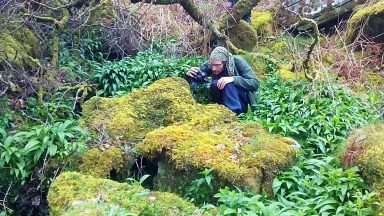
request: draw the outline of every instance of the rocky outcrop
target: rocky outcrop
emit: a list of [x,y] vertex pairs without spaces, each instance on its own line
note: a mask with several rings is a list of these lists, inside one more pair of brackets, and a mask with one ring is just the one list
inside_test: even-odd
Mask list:
[[97,148],[90,149],[83,155],[82,159],[82,163],[79,169],[84,173],[90,174],[95,177],[104,178],[108,178],[112,170],[118,171],[123,168],[123,163],[124,163],[121,150],[115,147],[114,147],[101,151]]

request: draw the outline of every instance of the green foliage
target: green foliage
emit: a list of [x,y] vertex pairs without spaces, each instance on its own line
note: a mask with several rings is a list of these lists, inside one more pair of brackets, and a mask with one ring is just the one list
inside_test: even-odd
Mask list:
[[265,194],[254,194],[249,192],[245,192],[237,188],[237,190],[232,190],[226,186],[224,189],[220,189],[218,193],[214,197],[218,199],[218,205],[217,207],[213,205],[209,204],[202,207],[202,209],[208,210],[210,211],[215,210],[215,215],[221,216],[226,215],[277,215],[280,210],[280,204],[276,202],[268,201]]
[[384,107],[384,91],[381,91],[370,90],[366,91],[367,100],[371,103],[378,109],[380,109],[383,105]]
[[240,189],[234,190],[227,188],[221,189],[215,196],[218,200],[218,206],[206,205],[201,208],[210,211],[215,210],[219,213],[214,215],[310,215],[372,215],[377,201],[375,194],[371,193],[364,189],[365,185],[362,179],[357,173],[357,168],[353,168],[345,170],[336,167],[335,159],[331,157],[327,157],[322,160],[318,159],[312,159],[302,162],[285,172],[273,181],[273,191],[277,201],[268,200],[265,194],[260,194],[256,195],[252,193],[241,191]]
[[321,87],[321,83],[311,85],[304,81],[283,81],[276,76],[272,76],[262,83],[257,97],[256,112],[245,116],[246,119],[254,120],[260,123],[271,132],[281,134],[292,137],[304,144],[304,148],[308,151],[313,151],[316,153],[326,153],[333,152],[338,146],[352,130],[365,124],[369,121],[378,117],[378,114],[368,102],[364,101],[356,96],[345,87],[335,84],[325,84]]
[[44,101],[43,104],[39,104],[36,98],[32,97],[28,97],[26,102],[26,106],[23,111],[24,111],[26,116],[31,119],[38,119],[44,122],[50,122],[52,123],[58,121],[64,121],[68,119],[76,119],[78,116],[74,112],[72,108],[73,104],[73,98],[70,98],[70,95],[66,95],[60,92],[58,92],[53,94],[50,98],[47,98],[47,101]]
[[137,180],[133,178],[129,178],[127,179],[131,185],[138,186],[142,186],[142,185],[145,181],[147,179],[151,176],[147,174],[145,175],[144,175],[138,180]]
[[[100,61],[104,58],[101,50],[102,46],[102,39],[103,31],[99,29],[95,28],[84,32],[83,31],[81,36],[77,36],[77,34],[63,35],[60,41],[60,50],[59,67],[66,72],[67,78],[68,80],[79,81],[83,81],[90,77],[90,73],[96,61]],[[68,41],[72,41],[71,46],[68,46]]]
[[211,102],[210,87],[210,83],[199,84],[192,82],[190,85],[193,98],[199,103],[204,104],[208,104]]
[[190,200],[192,202],[196,204],[200,204],[200,205],[209,201],[210,201],[212,193],[214,192],[214,188],[212,182],[214,179],[213,172],[212,174],[213,169],[207,169],[207,168],[197,174],[204,175],[200,178],[196,179],[188,186],[187,185],[186,191],[184,197],[184,199]]
[[[360,127],[372,120],[378,118],[378,114],[370,103],[359,98],[343,86],[336,84],[315,83],[311,84],[304,81],[284,81],[272,74],[261,86],[258,97],[256,112],[246,114],[242,118],[259,122],[270,131],[292,137],[302,145],[303,151],[308,158],[302,158],[300,163],[279,175],[273,182],[272,186],[274,195],[278,199],[274,202],[263,201],[259,206],[273,206],[274,210],[272,215],[370,215],[374,213],[376,202],[376,195],[369,192],[358,172],[357,168],[342,169],[333,157],[325,156],[334,152],[353,129]],[[273,64],[269,69],[274,72]]]
[[203,58],[188,57],[178,58],[164,55],[160,53],[152,52],[139,52],[135,57],[127,57],[119,61],[104,61],[101,63],[96,63],[93,75],[93,78],[99,89],[98,94],[104,96],[113,96],[133,91],[139,88],[146,87],[153,83],[156,80],[168,77],[173,77],[182,76],[191,66],[197,66],[202,62]]
[[13,112],[13,111],[10,107],[9,101],[7,97],[4,97],[0,99],[0,108],[1,112],[0,119],[0,129],[3,128],[4,130],[8,128],[10,128],[14,126],[13,121],[13,116],[12,118]]
[[[39,125],[32,127],[29,131],[19,132],[13,135],[6,134],[5,131],[1,131],[0,142],[0,168],[4,171],[1,175],[9,176],[13,179],[22,182],[33,172],[34,168],[44,161],[54,158],[59,161],[63,161],[71,154],[77,152],[81,152],[85,150],[85,142],[88,136],[88,133],[77,125],[75,121],[68,120],[64,122],[58,122],[51,125]],[[1,176],[2,179],[5,176]]]
[[296,212],[305,215],[371,215],[373,212],[373,207],[376,200],[374,194],[369,192],[365,189],[365,185],[362,178],[357,174],[358,170],[356,167],[344,170],[336,167],[337,165],[334,157],[327,157],[322,159],[310,159],[302,162],[286,171],[274,180],[272,188],[277,199],[284,207],[284,211],[291,212]]

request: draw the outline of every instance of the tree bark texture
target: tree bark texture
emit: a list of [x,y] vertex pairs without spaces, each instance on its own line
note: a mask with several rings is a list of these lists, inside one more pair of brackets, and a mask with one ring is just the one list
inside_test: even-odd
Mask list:
[[230,28],[237,24],[246,13],[258,4],[260,0],[241,0],[236,3],[233,8],[231,13],[223,15],[218,21],[215,21],[205,18],[199,9],[195,5],[192,0],[131,0],[131,3],[138,3],[142,2],[160,5],[180,4],[187,13],[198,23],[202,26],[212,31],[214,39],[217,43],[221,45],[225,44],[235,48],[233,44],[229,44],[229,38],[225,35],[225,31]]

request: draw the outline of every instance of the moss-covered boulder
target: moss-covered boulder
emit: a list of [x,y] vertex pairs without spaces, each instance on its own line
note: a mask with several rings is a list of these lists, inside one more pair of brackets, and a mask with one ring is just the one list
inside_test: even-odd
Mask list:
[[365,38],[369,38],[374,41],[381,43],[384,43],[384,1],[379,1],[377,3],[359,10],[352,16],[348,22],[347,39],[348,42],[351,43],[357,38],[361,32]]
[[[104,130],[110,135],[135,144],[138,155],[151,159],[156,162],[168,163],[169,167],[180,172],[190,172],[193,177],[203,168],[213,168],[220,182],[226,182],[258,192],[262,186],[270,185],[271,181],[278,171],[293,163],[295,156],[295,151],[290,145],[285,138],[268,133],[260,126],[254,123],[238,123],[234,113],[222,105],[214,104],[204,105],[195,103],[190,93],[188,84],[185,80],[178,78],[167,78],[156,82],[146,89],[139,90],[121,98],[103,98],[95,97],[84,104],[85,123],[91,128]],[[99,157],[92,157],[96,163]],[[111,166],[107,166],[105,170],[110,170]],[[101,172],[104,177],[106,173]],[[161,179],[167,178],[157,176]],[[95,169],[91,169],[92,173]]]
[[82,159],[82,163],[79,169],[84,173],[89,174],[95,177],[105,178],[109,177],[111,170],[119,171],[123,166],[123,159],[122,154],[119,148],[114,147],[101,151],[97,148],[90,149],[83,155]]
[[55,180],[50,189],[48,195],[48,199],[51,215],[109,215],[111,211],[125,213],[121,215],[199,215],[196,207],[192,204],[183,200],[175,195],[164,192],[151,192],[138,185],[134,185],[126,183],[120,183],[105,179],[101,179],[73,172],[63,173]]
[[354,165],[358,165],[361,169],[362,174],[365,179],[370,183],[384,180],[384,123],[377,123],[357,130],[352,134],[348,138],[345,145],[345,148],[343,149],[342,160],[344,164],[350,166]]
[[260,37],[265,37],[272,36],[273,34],[273,17],[271,12],[263,10],[258,9],[254,9],[252,12],[251,19],[251,25],[257,33],[257,36]]
[[188,121],[192,113],[201,107],[195,101],[192,97],[188,84],[184,79],[178,78],[167,78],[156,82],[146,89],[141,89],[124,96],[117,98],[110,98],[94,97],[84,103],[83,108],[83,123],[96,131],[103,130],[112,137],[118,137],[126,141],[131,141],[140,140],[149,132],[160,127],[166,126],[178,122]]
[[[345,166],[357,166],[361,169],[362,176],[373,188],[377,192],[381,205],[384,206],[384,123],[377,123],[368,126],[364,128],[359,129],[349,136],[343,149],[341,152],[341,160]],[[382,215],[384,213],[384,209],[383,206],[380,210]]]
[[34,33],[26,27],[20,27],[20,25],[10,25],[8,26],[4,26],[4,29],[0,33],[0,39],[3,41],[0,44],[0,59],[5,60],[10,63],[18,67],[28,69],[40,65],[39,61],[35,58],[39,55],[40,49],[40,45],[38,40]]
[[241,55],[247,62],[252,68],[258,79],[264,79],[264,78],[268,72],[268,66],[269,62],[266,59],[259,56],[256,56],[251,53],[248,52]]
[[[186,172],[194,176],[197,171],[206,168],[213,168],[218,177],[219,183],[227,182],[240,187],[249,189],[255,192],[259,192],[262,187],[270,192],[271,181],[276,175],[278,171],[292,164],[295,159],[295,151],[291,146],[292,140],[266,132],[263,128],[255,123],[240,123],[236,122],[217,124],[207,127],[203,121],[198,124],[194,124],[186,123],[182,125],[175,125],[153,131],[149,133],[143,141],[136,146],[139,153],[149,158],[166,161],[172,168],[182,172]],[[166,177],[158,176],[168,182]],[[178,188],[176,184],[172,188]]]
[[291,64],[281,64],[278,69],[277,71],[280,77],[285,80],[294,80],[305,79],[305,75],[304,72],[294,72],[292,71],[293,65]]
[[251,27],[246,21],[242,20],[238,23],[238,24],[228,30],[228,35],[230,39],[230,40],[236,47],[246,51],[252,52],[256,46],[258,42],[258,35],[254,28]]
[[236,47],[246,51],[250,52],[254,51],[257,45],[260,38],[264,38],[273,35],[273,20],[271,12],[260,10],[253,10],[251,17],[251,26],[246,21],[242,20],[236,25],[228,30],[228,35],[231,41]]

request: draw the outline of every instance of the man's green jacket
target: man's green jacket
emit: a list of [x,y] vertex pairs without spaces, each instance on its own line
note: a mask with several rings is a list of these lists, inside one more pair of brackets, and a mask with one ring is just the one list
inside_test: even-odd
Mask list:
[[[235,63],[234,74],[228,74],[229,76],[234,77],[234,81],[233,84],[238,87],[240,87],[248,91],[248,97],[249,101],[252,111],[254,111],[256,103],[255,99],[255,95],[254,92],[258,91],[259,83],[251,67],[242,57],[234,55],[233,57]],[[212,74],[212,66],[211,66],[209,61],[206,61],[205,63],[200,66],[200,70],[204,72],[209,76],[213,75]]]

